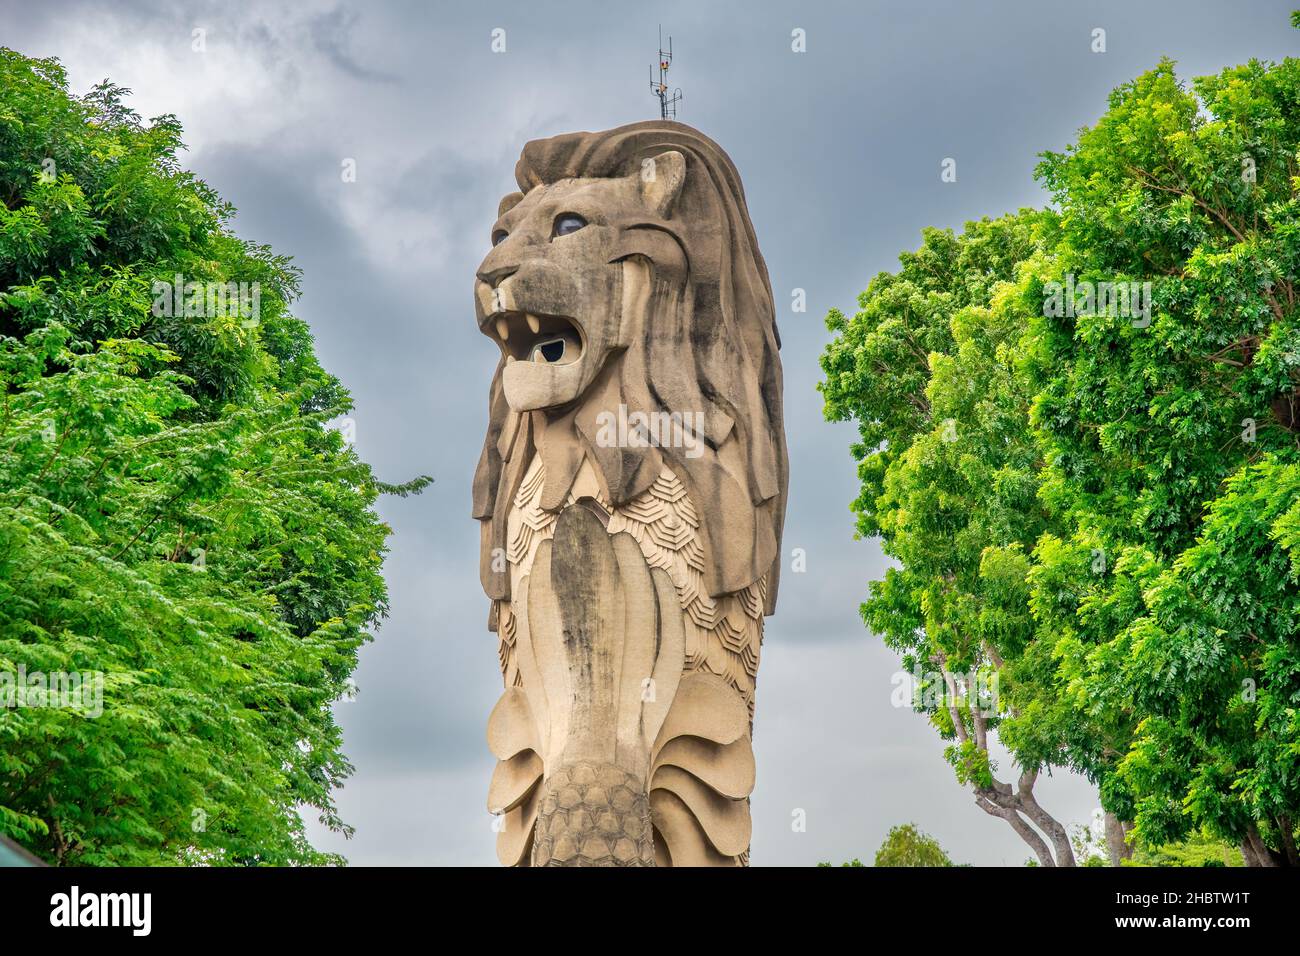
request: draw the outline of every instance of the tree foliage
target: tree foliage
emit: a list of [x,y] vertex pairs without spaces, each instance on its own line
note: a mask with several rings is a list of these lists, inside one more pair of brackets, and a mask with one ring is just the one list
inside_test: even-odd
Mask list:
[[[871,585],[863,619],[911,664],[997,673],[999,703],[985,719],[958,698],[918,705],[953,743],[948,758],[987,811],[1006,810],[982,734],[995,729],[1025,777],[1057,766],[1079,771],[1098,784],[1104,808],[1129,825],[1130,840],[1151,848],[1205,835],[1241,846],[1248,863],[1298,863],[1295,841],[1300,803],[1300,605],[1300,347],[1295,288],[1300,244],[1300,59],[1273,64],[1255,61],[1183,84],[1168,61],[1113,92],[1106,113],[1062,153],[1045,153],[1037,173],[1052,195],[1053,208],[969,224],[962,235],[926,230],[923,248],[871,283],[852,319],[832,311],[827,326],[837,335],[822,357],[827,418],[858,422],[858,532],[877,536],[897,565]],[[1065,310],[1048,306],[1062,288],[1097,290],[1095,301],[1079,293]],[[1101,282],[1135,292],[1099,308]],[[1016,807],[1058,849],[1052,822]]]
[[[1074,574],[1077,608],[1061,675],[1104,725],[1131,730],[1101,774],[1103,801],[1135,825],[1139,839],[1153,845],[1181,839],[1196,829],[1248,846],[1260,862],[1297,861],[1293,834],[1300,801],[1298,640],[1296,526],[1300,518],[1297,425],[1300,343],[1294,287],[1300,249],[1297,151],[1300,147],[1300,60],[1277,64],[1253,62],[1181,85],[1169,61],[1113,93],[1107,114],[1064,154],[1046,154],[1039,171],[1062,212],[1062,234],[1049,272],[1151,282],[1154,307],[1149,327],[1118,316],[1035,317],[1026,344],[1028,373],[1038,392],[1031,419],[1049,460],[1040,498],[1068,520],[1070,536],[1041,544],[1041,580]],[[1086,545],[1105,556],[1102,573],[1083,576],[1070,552]]]
[[[298,810],[311,807],[330,828],[344,829],[330,793],[350,771],[330,705],[346,691],[358,650],[387,609],[381,567],[388,530],[371,508],[381,491],[418,491],[427,478],[389,490],[326,422],[351,408],[347,391],[316,362],[307,325],[287,311],[300,277],[290,261],[229,231],[230,206],[178,164],[181,128],[171,115],[144,122],[123,103],[127,91],[105,82],[84,97],[71,96],[60,64],[0,50],[0,494],[0,675],[101,674],[102,706],[64,706],[52,695],[0,710],[0,831],[58,864],[294,864],[336,862],[308,845]],[[159,315],[154,285],[180,274],[188,281],[257,283],[261,311],[253,323],[234,315]]]
[[936,839],[921,831],[913,824],[909,823],[892,827],[875,856],[874,867],[952,867],[953,863]]
[[[950,867],[954,865],[936,839],[920,830],[915,824],[908,823],[892,827],[876,853],[873,865],[877,867]],[[856,857],[839,865],[843,868],[858,868],[866,866]],[[818,862],[817,867],[832,867],[831,862]]]

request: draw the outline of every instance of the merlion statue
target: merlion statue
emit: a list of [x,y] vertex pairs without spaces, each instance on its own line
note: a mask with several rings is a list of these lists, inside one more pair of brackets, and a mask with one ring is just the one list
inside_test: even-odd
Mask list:
[[771,287],[733,163],[713,141],[682,123],[653,120],[598,133],[577,133],[527,143],[514,173],[520,190],[503,198],[475,287],[478,325],[502,352],[490,389],[488,431],[473,485],[474,517],[481,522],[481,579],[491,603],[488,628],[497,634],[505,691],[489,717],[488,743],[498,760],[487,803],[498,816],[498,856],[505,865],[735,866],[748,864],[751,829],[749,799],[755,777],[751,732],[764,617],[775,609],[788,472],[782,416],[782,377]]

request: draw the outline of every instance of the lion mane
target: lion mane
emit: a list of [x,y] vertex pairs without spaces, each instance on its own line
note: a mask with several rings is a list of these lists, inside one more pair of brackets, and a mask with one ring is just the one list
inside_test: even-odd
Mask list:
[[[503,357],[491,383],[488,429],[473,485],[473,517],[481,522],[481,580],[493,602],[510,599],[510,579],[503,566],[507,514],[531,458],[541,454],[546,470],[543,508],[562,509],[584,455],[593,461],[615,508],[646,491],[666,466],[682,480],[698,510],[705,555],[705,585],[713,598],[736,592],[766,577],[766,614],[774,612],[788,480],[788,459],[782,418],[780,344],[769,277],[750,220],[739,175],[725,152],[707,136],[679,122],[651,120],[597,133],[581,132],[528,142],[514,171],[521,192],[567,179],[621,177],[636,174],[646,160],[671,149],[684,155],[687,167],[681,192],[666,219],[649,214],[622,222],[614,262],[639,257],[650,267],[647,319],[634,344],[614,357],[584,395],[566,409],[516,412],[509,408],[502,390]],[[703,453],[692,457],[676,447],[609,447],[596,440],[597,416],[620,405],[651,415],[686,411],[703,412]],[[560,429],[565,441],[546,441]]]

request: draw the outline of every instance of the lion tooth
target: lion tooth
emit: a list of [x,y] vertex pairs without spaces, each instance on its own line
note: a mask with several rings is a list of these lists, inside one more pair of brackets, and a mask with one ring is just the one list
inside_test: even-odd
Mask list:
[[511,354],[507,354],[506,359],[506,364],[510,364],[515,362],[516,358]]
[[525,317],[530,330],[535,334],[540,332],[540,321],[537,316],[530,313],[526,313]]
[[509,324],[506,318],[499,318],[496,323],[496,327],[499,335],[503,342],[508,340],[509,332]]

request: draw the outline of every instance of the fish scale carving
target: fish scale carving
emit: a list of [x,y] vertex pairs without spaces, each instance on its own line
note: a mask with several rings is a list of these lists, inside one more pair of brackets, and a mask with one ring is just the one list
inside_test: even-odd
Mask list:
[[[589,495],[608,515],[606,530],[611,536],[623,532],[633,538],[647,566],[665,573],[676,598],[684,636],[682,673],[717,677],[743,701],[747,737],[752,728],[755,683],[761,647],[765,581],[719,599],[710,598],[703,585],[703,547],[699,537],[698,520],[681,480],[666,469],[647,491],[623,507],[612,507],[601,492]],[[649,796],[658,791],[640,792],[631,780],[615,785],[606,779],[620,768],[578,762],[555,770],[536,783],[532,829],[527,857],[534,866],[623,866],[656,865]],[[507,526],[507,553],[513,594],[523,591],[542,544],[554,537],[559,514],[579,501],[571,492],[559,512],[549,512],[541,507],[546,469],[540,456],[532,461],[515,497]],[[498,648],[505,687],[525,689],[517,657],[520,621],[511,602],[496,602]],[[747,843],[728,858],[711,851],[701,862],[748,865]],[[747,795],[731,800],[745,805],[744,816],[748,820]]]
[[[626,531],[636,540],[649,566],[668,571],[677,592],[682,609],[689,618],[687,640],[687,672],[702,669],[723,678],[741,694],[752,717],[762,637],[762,614],[765,598],[765,578],[735,594],[716,600],[709,597],[703,583],[703,548],[699,539],[698,521],[682,481],[666,469],[646,492],[624,506],[614,509],[602,495],[592,496],[610,514],[608,532]],[[545,470],[541,457],[534,459],[522,482],[508,520],[508,557],[513,587],[528,571],[538,545],[552,535],[558,512],[547,512],[541,507]],[[512,646],[499,651],[504,676],[508,677]],[[501,602],[498,612],[503,620],[512,619],[507,603]],[[498,627],[498,638],[503,645],[513,641]],[[577,503],[570,493],[565,506]]]
[[[654,866],[654,847],[648,802],[636,779],[617,768],[581,762],[559,768],[545,784],[548,792],[541,802],[533,845],[532,862],[534,866]],[[584,840],[575,839],[574,833],[587,834]]]

